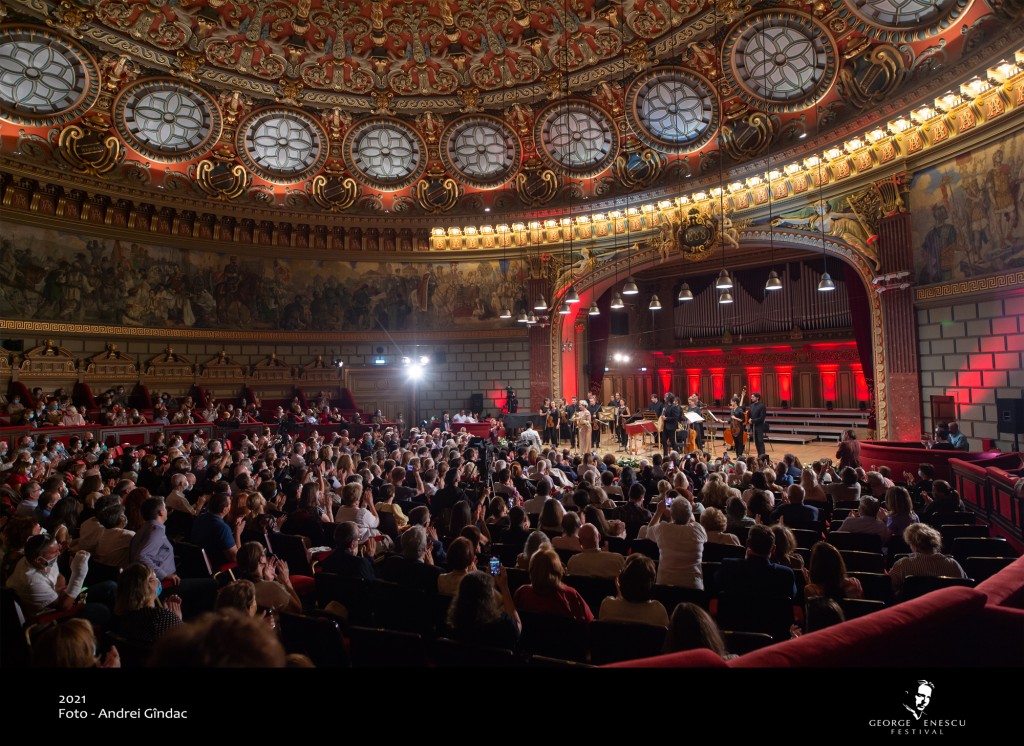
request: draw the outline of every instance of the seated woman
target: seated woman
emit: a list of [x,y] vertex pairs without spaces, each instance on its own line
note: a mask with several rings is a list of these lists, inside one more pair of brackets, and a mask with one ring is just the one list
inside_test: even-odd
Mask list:
[[885,496],[885,504],[888,515],[886,523],[890,538],[888,545],[888,552],[901,553],[906,550],[902,537],[905,530],[911,525],[919,522],[919,517],[913,510],[912,501],[908,490],[904,487],[894,486],[888,489]]
[[236,555],[237,567],[235,571],[236,577],[254,582],[258,606],[265,609],[302,613],[302,603],[292,584],[287,564],[279,558],[267,556],[263,545],[255,541],[244,543]]
[[477,569],[477,555],[472,541],[460,535],[452,541],[447,550],[447,563],[450,571],[440,575],[437,580],[437,592],[441,595],[455,597],[460,584],[464,577]]
[[551,539],[551,545],[556,549],[562,549],[572,551],[582,551],[582,547],[578,535],[582,522],[579,514],[574,512],[566,512],[562,519],[561,526],[562,534]]
[[629,556],[616,581],[618,596],[605,598],[600,607],[598,618],[602,621],[629,622],[668,627],[669,619],[666,609],[662,603],[652,598],[656,579],[656,569],[653,560],[641,553],[636,553]]
[[809,576],[811,581],[804,588],[805,598],[809,599],[821,596],[838,601],[845,599],[861,599],[865,596],[859,580],[848,577],[845,563],[839,550],[832,545],[825,542],[818,542],[813,548],[811,555]]
[[770,560],[771,562],[791,568],[797,578],[798,589],[806,583],[807,575],[803,558],[797,551],[797,541],[792,531],[781,524],[775,524],[771,529],[775,539]]
[[521,622],[509,589],[506,571],[503,566],[497,576],[474,570],[462,578],[448,611],[448,623],[452,639],[475,644],[512,650],[516,647],[521,629]]
[[547,535],[540,531],[535,531],[530,533],[525,543],[523,552],[517,556],[517,568],[521,569],[528,570],[530,560],[537,551],[544,547],[551,547],[550,539]]
[[566,512],[564,507],[558,500],[552,499],[545,502],[538,519],[538,529],[542,531],[548,531],[556,533],[562,530],[561,523]]
[[914,576],[948,577],[967,578],[966,574],[957,561],[950,557],[941,554],[942,545],[941,534],[935,529],[923,523],[913,523],[905,529],[903,535],[904,540],[911,550],[910,556],[897,560],[889,571],[894,593],[899,594],[907,577]]
[[706,648],[726,660],[737,657],[728,653],[724,641],[716,623],[707,612],[698,605],[688,602],[678,604],[671,617],[663,649],[664,654]]
[[382,501],[374,504],[378,514],[385,513],[391,513],[394,517],[395,523],[399,531],[404,530],[408,525],[409,521],[401,507],[394,502],[395,496],[395,486],[392,484],[386,484],[381,488],[380,493]]
[[181,599],[171,595],[162,605],[157,602],[162,586],[152,568],[140,563],[132,563],[118,577],[117,599],[115,605],[115,613],[119,618],[119,631],[125,638],[138,645],[151,646],[166,632],[182,623]]
[[932,526],[939,526],[952,522],[952,513],[963,511],[964,507],[959,493],[947,482],[943,480],[935,480],[932,485],[931,493],[922,490],[921,495],[924,505],[920,515],[920,520]]
[[40,633],[32,646],[32,663],[35,668],[120,668],[120,659],[116,647],[112,647],[101,660],[97,654],[97,639],[92,625],[84,619],[71,619],[59,624],[54,625]]
[[716,508],[706,508],[702,513],[700,517],[700,523],[704,528],[707,534],[707,542],[710,543],[737,546],[741,546],[741,543],[736,535],[731,533],[726,533],[727,523],[727,519],[725,514],[720,510]]
[[522,586],[517,590],[514,598],[516,607],[519,611],[540,614],[547,614],[571,618],[581,622],[592,622],[594,618],[591,610],[585,601],[575,589],[562,583],[565,572],[564,568],[556,552],[550,546],[539,549],[530,559],[529,566],[530,584]]

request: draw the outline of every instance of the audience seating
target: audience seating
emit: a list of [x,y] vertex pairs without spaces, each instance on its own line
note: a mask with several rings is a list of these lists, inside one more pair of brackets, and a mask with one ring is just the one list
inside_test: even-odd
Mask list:
[[950,548],[953,557],[963,566],[968,557],[1017,557],[1018,553],[1014,550],[1004,538],[985,538],[964,537],[954,539]]
[[606,597],[618,595],[614,580],[606,578],[572,575],[565,575],[564,580],[565,584],[577,590],[592,611],[595,617],[598,615],[601,604]]
[[550,615],[521,612],[520,616],[523,627],[520,642],[521,649],[527,654],[559,657],[577,661],[586,661],[588,648],[587,625],[574,619]]
[[742,546],[729,545],[713,543],[705,543],[702,555],[702,560],[709,562],[720,562],[726,558],[744,558],[746,553],[746,548]]
[[284,612],[278,612],[278,616],[281,636],[286,652],[307,655],[317,668],[347,668],[351,665],[342,634],[337,621],[322,616],[300,615]]
[[[654,587],[654,599],[660,601],[668,613],[670,617],[679,603],[688,602],[693,603],[707,610],[710,602],[710,596],[708,592],[694,589],[659,584]],[[705,586],[708,580],[705,575]]]
[[366,579],[344,577],[331,573],[321,572],[314,576],[317,604],[323,609],[333,600],[343,605],[348,613],[348,623],[366,626],[372,623],[374,603],[372,593],[372,587]]
[[842,550],[840,553],[848,571],[855,572],[884,573],[886,569],[884,557],[880,553],[876,553],[864,551],[854,551]]
[[720,628],[737,631],[760,632],[771,635],[775,640],[783,640],[788,638],[791,625],[794,621],[793,606],[793,598],[783,597],[725,593],[720,592],[717,597],[717,619]]
[[893,598],[892,583],[891,579],[887,574],[870,572],[848,572],[848,577],[855,578],[861,583],[865,599],[877,601],[887,604],[891,602]]
[[591,663],[598,665],[639,658],[649,657],[661,653],[668,628],[652,625],[606,621],[594,621],[589,626]]
[[961,538],[989,538],[989,528],[988,524],[944,524],[939,528],[942,538],[943,546],[951,546],[954,539]]
[[774,641],[771,635],[765,633],[751,632],[745,632],[729,630],[723,630],[722,635],[727,649],[730,654],[739,656],[762,648],[772,644]]
[[903,601],[907,601],[943,588],[959,586],[973,587],[975,583],[974,579],[943,576],[908,576],[904,581],[900,596]]
[[844,599],[839,601],[839,605],[842,609],[847,620],[855,619],[865,615],[879,611],[885,608],[886,604],[878,600],[860,599]]
[[837,531],[828,533],[827,541],[838,549],[843,550],[866,552],[881,554],[882,548],[882,539],[880,535]]
[[435,665],[439,668],[508,668],[520,666],[521,662],[512,651],[505,649],[472,644],[445,638],[439,638],[432,643],[431,656]]
[[314,575],[309,560],[309,555],[305,537],[277,532],[268,535],[268,550],[279,557],[287,564],[289,571],[292,575],[307,576]]
[[1014,563],[1015,559],[1006,557],[967,557],[964,563],[963,568],[968,577],[975,579],[979,583],[989,579],[1006,567]]
[[349,648],[353,666],[359,668],[404,668],[427,667],[428,661],[425,643],[421,635],[415,633],[379,628],[352,626],[348,633]]

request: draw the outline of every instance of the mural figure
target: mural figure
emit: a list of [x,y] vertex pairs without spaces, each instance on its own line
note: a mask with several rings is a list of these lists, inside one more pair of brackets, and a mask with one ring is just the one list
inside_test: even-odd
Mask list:
[[232,255],[104,240],[0,222],[0,316],[14,319],[116,324],[138,327],[289,330],[294,331],[369,331],[381,328],[393,331],[469,328],[504,328],[508,323],[498,317],[504,306],[514,306],[525,280],[525,266],[521,260],[494,262],[347,262]]

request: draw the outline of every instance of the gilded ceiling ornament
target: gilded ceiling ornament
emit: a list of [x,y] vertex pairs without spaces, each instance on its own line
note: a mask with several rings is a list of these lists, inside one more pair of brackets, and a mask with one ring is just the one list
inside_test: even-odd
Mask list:
[[559,185],[559,176],[549,168],[545,168],[538,158],[534,157],[528,160],[521,170],[512,181],[512,187],[520,201],[528,207],[536,207],[550,202],[557,192]]
[[280,93],[276,100],[280,103],[292,105],[298,105],[298,98],[304,87],[302,82],[292,79],[282,78],[278,82]]
[[93,19],[94,12],[89,10],[79,7],[69,0],[61,0],[59,5],[46,20],[47,25],[78,39],[82,38],[89,22]]
[[222,120],[217,106],[203,89],[182,83],[172,78],[157,78],[142,81],[121,91],[113,106],[113,120],[117,131],[130,147],[154,160],[161,162],[182,162],[203,156],[218,140],[222,131]]
[[906,62],[898,50],[890,44],[881,44],[870,48],[866,47],[860,49],[840,71],[837,84],[845,100],[861,109],[871,108],[887,100],[902,83],[908,74]]
[[330,175],[319,174],[312,179],[310,186],[311,195],[314,201],[323,208],[336,212],[342,212],[352,207],[359,195],[359,187],[355,180],[341,173]]
[[415,185],[414,192],[419,207],[430,214],[436,214],[449,211],[455,206],[462,192],[460,187],[452,178],[445,178],[443,170],[431,174],[431,178],[419,180]]
[[177,53],[179,61],[176,69],[171,71],[173,75],[180,77],[192,82],[198,82],[198,73],[204,63],[204,58],[200,55],[192,54],[179,50]]
[[77,171],[90,175],[101,176],[112,170],[124,157],[125,153],[117,138],[108,132],[105,121],[97,119],[93,120],[86,118],[82,123],[86,126],[72,125],[61,129],[58,140],[58,154]]
[[237,200],[248,187],[253,179],[241,164],[233,164],[217,159],[205,159],[196,164],[194,176],[197,186],[214,198],[221,200]]
[[374,102],[374,106],[373,113],[379,115],[393,115],[394,111],[391,104],[394,97],[393,93],[389,91],[378,91],[373,94]]

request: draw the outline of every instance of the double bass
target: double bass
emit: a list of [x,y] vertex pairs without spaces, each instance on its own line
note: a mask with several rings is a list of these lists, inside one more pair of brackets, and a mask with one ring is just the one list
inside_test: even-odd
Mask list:
[[[744,415],[742,423],[738,421],[730,414],[729,427],[724,433],[723,438],[726,444],[730,446],[734,446],[737,439],[742,438],[742,442],[745,446],[749,439],[747,430],[750,423],[750,415],[748,409],[744,409]],[[747,392],[747,388],[745,385],[741,392],[738,406],[743,407],[743,403]]]

